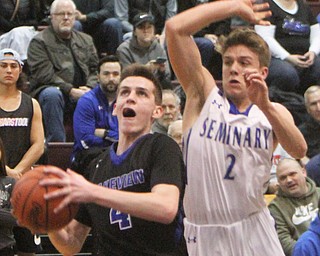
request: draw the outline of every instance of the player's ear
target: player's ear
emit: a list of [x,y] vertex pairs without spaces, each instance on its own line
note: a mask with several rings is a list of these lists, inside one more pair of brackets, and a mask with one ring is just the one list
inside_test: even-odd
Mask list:
[[263,79],[266,79],[268,75],[269,71],[268,67],[262,67],[261,69],[261,73],[263,77]]
[[113,107],[112,115],[115,116],[116,116],[116,105],[117,107],[116,102]]
[[162,117],[163,113],[163,109],[162,106],[157,105],[154,110],[152,116],[153,119],[157,119]]

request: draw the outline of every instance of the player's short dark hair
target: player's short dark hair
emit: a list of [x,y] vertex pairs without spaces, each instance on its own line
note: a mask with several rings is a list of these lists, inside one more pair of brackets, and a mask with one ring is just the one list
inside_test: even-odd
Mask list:
[[162,103],[162,89],[161,85],[159,81],[155,76],[150,68],[145,65],[135,63],[128,66],[122,71],[120,79],[120,83],[126,78],[128,77],[137,76],[143,77],[149,80],[153,83],[155,88],[154,93],[155,97],[155,101],[157,105],[161,105]]
[[261,68],[262,67],[269,67],[270,62],[271,58],[271,54],[268,45],[261,36],[260,36],[253,30],[249,28],[244,28],[240,29],[236,29],[231,32],[227,37],[222,36],[219,40],[217,47],[217,51],[219,51],[222,55],[226,52],[228,48],[238,45],[243,45],[247,47],[252,51],[258,55]]
[[118,57],[114,55],[108,55],[104,57],[99,60],[98,69],[98,73],[100,73],[101,66],[105,63],[110,62],[119,62],[121,68],[121,63],[119,61]]

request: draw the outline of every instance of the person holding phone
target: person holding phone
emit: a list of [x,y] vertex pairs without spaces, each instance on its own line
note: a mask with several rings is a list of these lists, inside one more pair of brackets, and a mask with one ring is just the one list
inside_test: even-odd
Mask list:
[[117,51],[117,55],[122,66],[124,68],[131,64],[136,63],[142,64],[150,66],[156,76],[159,80],[161,84],[164,89],[172,89],[171,80],[171,73],[166,53],[160,42],[158,40],[155,33],[155,21],[154,17],[150,14],[146,13],[140,13],[135,16],[133,20],[134,27],[133,34],[132,38],[124,42],[118,47]]

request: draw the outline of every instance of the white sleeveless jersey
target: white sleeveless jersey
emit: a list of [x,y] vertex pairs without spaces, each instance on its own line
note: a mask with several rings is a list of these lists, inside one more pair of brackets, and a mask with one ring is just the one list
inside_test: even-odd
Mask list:
[[268,181],[270,173],[273,143],[272,127],[263,113],[256,105],[252,105],[245,113],[239,113],[233,104],[229,102],[218,88],[214,88],[205,103],[200,115],[188,133],[184,135],[184,155],[187,168],[187,182],[184,200],[185,213],[188,221],[198,225],[212,224],[227,225],[244,219],[266,207],[263,195],[264,188]]

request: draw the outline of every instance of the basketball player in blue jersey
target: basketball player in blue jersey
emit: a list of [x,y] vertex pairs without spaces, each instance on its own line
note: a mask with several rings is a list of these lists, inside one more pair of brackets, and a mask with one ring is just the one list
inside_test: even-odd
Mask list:
[[268,74],[270,55],[268,47],[264,40],[250,29],[236,30],[219,42],[223,60],[223,74],[222,91],[218,88],[210,72],[202,66],[199,51],[191,36],[211,23],[237,15],[249,22],[262,25],[269,25],[263,19],[272,14],[267,10],[268,4],[255,4],[250,0],[225,0],[200,5],[175,16],[166,23],[166,32],[169,55],[174,71],[187,96],[183,120],[184,136],[184,155],[187,168],[187,182],[184,200],[185,214],[185,234],[189,255],[196,256],[249,256],[256,255],[273,256],[284,255],[274,227],[274,223],[264,201],[263,192],[269,178],[273,150],[279,142],[292,157],[301,158],[305,155],[307,146],[302,135],[297,128],[290,113],[281,105],[269,101],[268,88],[264,80]]
[[61,209],[71,202],[87,203],[82,205],[76,218],[62,230],[49,233],[50,240],[59,251],[65,255],[72,255],[79,252],[92,226],[98,238],[97,244],[99,255],[154,256],[174,256],[187,254],[183,237],[181,204],[183,193],[183,179],[184,165],[181,152],[175,141],[167,136],[159,133],[151,134],[151,127],[153,120],[160,117],[163,112],[162,105],[161,86],[149,69],[142,65],[134,65],[123,70],[117,94],[116,106],[114,112],[119,122],[119,142],[115,143],[97,158],[93,165],[91,183],[71,170],[63,171],[49,167],[46,171],[58,175],[62,179],[42,181],[42,185],[57,185],[63,188],[46,196],[48,200],[55,197],[67,196],[57,210]]

